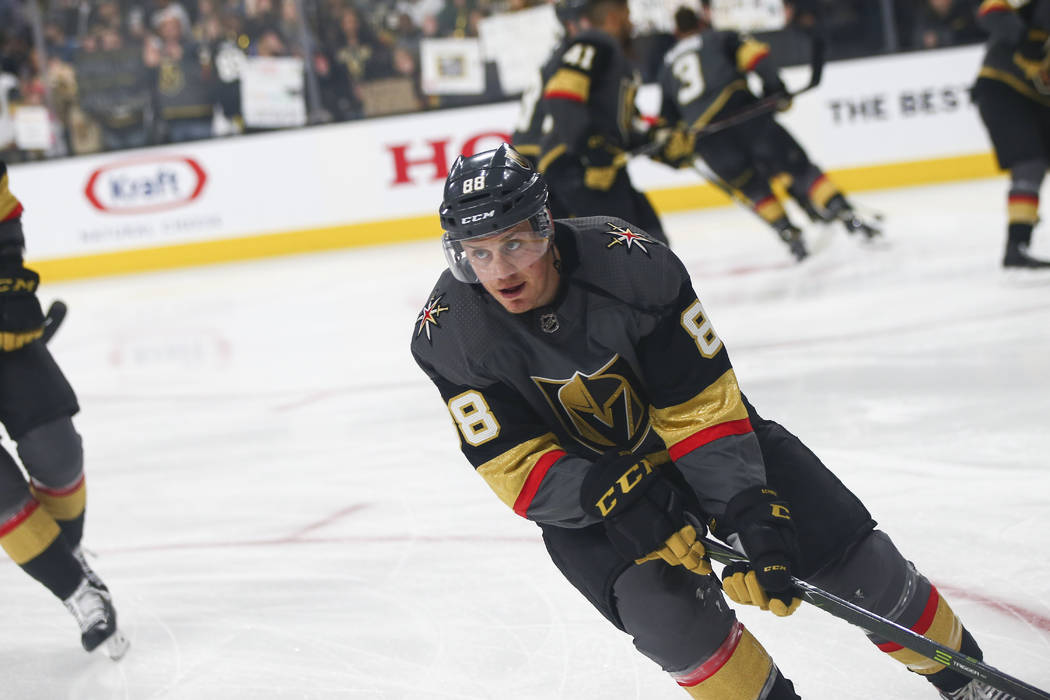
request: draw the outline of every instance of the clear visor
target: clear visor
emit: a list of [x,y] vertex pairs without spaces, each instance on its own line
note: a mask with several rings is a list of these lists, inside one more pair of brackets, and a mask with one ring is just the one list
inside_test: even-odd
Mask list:
[[533,264],[548,251],[553,234],[553,224],[548,210],[544,208],[540,213],[507,229],[466,239],[452,239],[447,231],[442,238],[443,247],[450,270],[460,282],[473,283],[504,279]]

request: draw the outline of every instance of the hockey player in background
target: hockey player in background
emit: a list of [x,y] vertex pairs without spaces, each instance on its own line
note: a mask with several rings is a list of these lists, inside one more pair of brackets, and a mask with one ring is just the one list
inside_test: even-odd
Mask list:
[[7,451],[0,447],[0,545],[14,562],[62,601],[80,626],[82,646],[89,652],[102,645],[110,658],[121,658],[129,644],[119,630],[109,590],[85,561],[81,543],[85,519],[86,493],[81,439],[70,418],[80,409],[75,394],[41,338],[45,321],[36,293],[39,277],[23,263],[24,238],[21,223],[22,206],[9,190],[5,163],[0,162],[0,363],[0,421],[13,441],[29,479]]
[[[695,155],[700,156],[713,173],[778,234],[799,261],[808,254],[800,229],[791,222],[784,207],[770,186],[771,179],[782,174],[789,178],[788,191],[814,221],[842,222],[848,232],[861,232],[869,238],[878,234],[877,226],[860,218],[844,195],[815,163],[787,130],[778,123],[771,112],[765,112],[723,130],[706,135],[695,141]],[[661,118],[666,123],[683,125],[687,131],[696,131],[752,107],[758,100],[747,85],[747,74],[753,72],[762,80],[764,97],[786,96],[777,108],[782,111],[791,105],[786,89],[770,59],[768,45],[732,31],[715,31],[705,19],[709,16],[706,1],[701,8],[704,18],[691,8],[680,7],[675,14],[677,44],[667,53],[659,77],[662,93]],[[683,168],[691,164],[693,155],[692,148],[676,162],[665,153],[661,159]]]
[[[781,700],[798,698],[791,684],[726,603],[699,539],[708,523],[717,537],[743,547],[753,563],[725,567],[722,586],[730,599],[787,617],[801,604],[791,574],[978,659],[982,651],[945,600],[877,527],[863,504],[797,438],[775,422],[761,417],[740,391],[727,351],[698,299],[682,262],[665,246],[624,220],[600,216],[552,221],[545,182],[513,148],[506,146],[455,161],[447,179],[440,211],[448,269],[441,276],[414,326],[411,347],[416,362],[435,384],[456,425],[463,454],[502,501],[519,515],[538,523],[551,558],[565,576],[611,623],[632,636],[637,649],[660,665],[691,697],[714,700]],[[1009,700],[1007,696],[908,650],[872,636],[877,647],[932,683],[944,698]]]
[[588,216],[603,213],[638,222],[655,238],[667,242],[662,225],[648,198],[634,187],[625,168],[631,151],[657,137],[666,138],[668,131],[650,129],[641,118],[634,100],[641,80],[626,52],[631,40],[632,28],[627,0],[585,0],[572,16],[573,7],[563,8],[568,14],[568,35],[542,70],[543,86],[532,118],[523,118],[514,142],[533,154],[539,171],[544,173],[554,194],[552,205],[557,217]]
[[1038,211],[1041,185],[1050,161],[1050,58],[1047,47],[1050,30],[1050,0],[983,0],[978,11],[978,23],[991,36],[974,91],[980,114],[991,139],[1000,168],[1010,171],[1010,184],[1007,198],[1008,226],[1003,265],[1007,268],[1050,268],[1050,261],[1034,258],[1028,252],[1034,226],[1039,222]]

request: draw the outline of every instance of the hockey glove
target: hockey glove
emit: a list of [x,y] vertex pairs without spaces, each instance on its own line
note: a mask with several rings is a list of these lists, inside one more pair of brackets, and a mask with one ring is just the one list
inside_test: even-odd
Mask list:
[[702,543],[698,541],[695,527],[687,522],[684,507],[685,499],[672,482],[663,477],[649,459],[613,450],[604,454],[588,471],[581,488],[581,503],[585,511],[602,518],[606,532],[613,546],[622,556],[637,563],[660,559],[672,565],[681,565],[697,574],[706,575],[712,571]]
[[660,145],[659,149],[652,157],[653,159],[679,169],[689,167],[694,160],[695,134],[683,127],[662,127],[657,129],[657,133],[654,137],[654,142]]
[[735,530],[750,561],[727,566],[723,571],[723,587],[727,595],[737,603],[755,605],[780,617],[791,615],[801,604],[801,592],[791,582],[791,565],[798,557],[798,548],[794,525],[787,504],[780,500],[776,492],[765,486],[757,486],[742,491],[728,502],[725,517],[727,526]]
[[20,261],[5,259],[0,264],[0,351],[7,352],[15,351],[43,335],[44,315],[36,294],[40,278],[37,273],[24,267]]
[[1013,61],[1022,71],[1028,80],[1034,83],[1038,90],[1045,94],[1050,83],[1050,61],[1048,57],[1046,44],[1045,40],[1024,39],[1013,56]]
[[791,108],[792,104],[792,100],[784,83],[779,79],[766,81],[763,85],[763,98],[776,98],[775,109],[779,112],[785,112]]

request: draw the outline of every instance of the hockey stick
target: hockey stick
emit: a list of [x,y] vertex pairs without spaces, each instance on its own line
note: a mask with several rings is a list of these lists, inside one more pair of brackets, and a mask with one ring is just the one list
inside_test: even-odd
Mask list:
[[697,138],[716,133],[774,110],[785,100],[791,100],[817,87],[821,83],[825,57],[825,43],[822,36],[814,34],[812,38],[812,49],[810,67],[810,79],[807,85],[793,92],[774,94],[760,99],[749,107],[723,119],[711,123],[699,129],[690,130]]
[[[1026,683],[982,662],[927,638],[911,630],[844,600],[793,576],[792,581],[802,592],[803,600],[864,630],[951,668],[963,675],[983,682],[1002,691],[1010,693],[1022,700],[1050,700],[1050,694]],[[748,560],[743,554],[705,537],[702,542],[711,559],[725,564]]]
[[66,304],[60,300],[55,300],[49,307],[45,317],[43,331],[41,340],[44,344],[48,343],[57,331],[66,316],[67,308]]

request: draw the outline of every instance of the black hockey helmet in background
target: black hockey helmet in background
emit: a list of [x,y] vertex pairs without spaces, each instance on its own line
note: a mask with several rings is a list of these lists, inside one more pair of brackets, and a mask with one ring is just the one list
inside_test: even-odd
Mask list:
[[555,11],[559,22],[563,25],[577,22],[581,19],[588,4],[588,0],[558,0],[555,4]]
[[479,280],[460,244],[464,241],[498,235],[526,221],[531,224],[534,239],[542,241],[544,251],[553,235],[553,226],[547,206],[548,187],[542,176],[533,169],[529,162],[508,144],[504,143],[500,147],[468,157],[460,156],[453,165],[446,180],[443,199],[439,213],[444,234],[442,240],[449,266],[455,277],[461,281],[473,283]]

